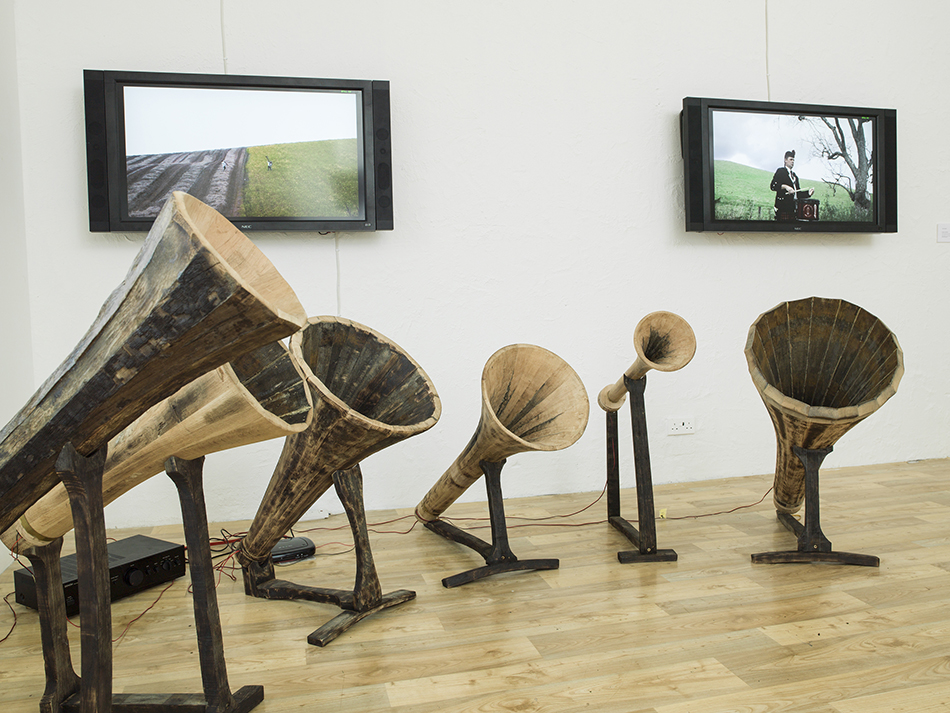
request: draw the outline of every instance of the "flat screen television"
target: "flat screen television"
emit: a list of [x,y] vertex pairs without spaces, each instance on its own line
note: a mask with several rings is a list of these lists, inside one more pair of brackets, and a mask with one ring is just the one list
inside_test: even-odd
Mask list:
[[147,231],[170,193],[179,189],[214,207],[242,230],[305,231],[368,231],[393,229],[390,99],[389,81],[84,70],[84,90],[90,231],[97,232]]
[[848,232],[885,233],[897,231],[897,144],[896,110],[888,109],[748,101],[685,97],[681,114],[681,134],[684,162],[686,231]]

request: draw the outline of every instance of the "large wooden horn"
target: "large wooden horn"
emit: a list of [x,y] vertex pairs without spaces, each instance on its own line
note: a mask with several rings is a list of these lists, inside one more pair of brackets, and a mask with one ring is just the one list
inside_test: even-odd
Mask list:
[[368,456],[402,440],[421,433],[435,425],[441,414],[441,404],[433,383],[419,365],[398,345],[372,329],[347,319],[321,315],[310,319],[306,327],[291,338],[290,348],[301,364],[313,397],[313,417],[311,425],[304,431],[287,437],[280,457],[256,515],[240,547],[239,558],[243,564],[267,561],[273,547],[331,485],[334,471],[350,469]]
[[902,351],[895,336],[878,318],[859,307],[843,300],[812,297],[783,303],[759,316],[750,328],[745,351],[752,379],[771,417],[777,438],[777,452],[774,482],[774,503],[778,512],[793,513],[801,508],[805,495],[805,468],[792,448],[821,449],[830,447],[852,427],[874,412],[895,393],[904,371]]
[[455,461],[427,493],[415,510],[416,517],[423,522],[434,522],[467,488],[482,476],[481,461],[498,462],[518,452],[560,450],[575,443],[585,431],[589,415],[589,402],[582,380],[565,361],[548,350],[530,344],[516,344],[504,347],[491,356],[484,367],[481,381],[482,401],[481,418],[472,438]]
[[[170,456],[191,460],[216,452],[296,433],[306,429],[311,419],[311,397],[297,362],[282,343],[275,342],[248,353],[198,378],[150,409],[109,442],[102,487],[104,504],[108,504],[141,482],[164,471],[165,462]],[[0,538],[12,550],[17,551],[29,545],[43,546],[67,533],[73,526],[69,498],[64,485],[58,484],[31,507]]]
[[292,334],[305,323],[305,313],[291,288],[262,253],[223,216],[191,196],[176,191],[161,211],[123,283],[114,291],[79,344],[0,433],[0,531],[5,531],[35,502],[58,482],[52,466],[67,441],[82,455],[91,455],[148,409],[195,378],[251,350]]
[[634,380],[640,379],[648,370],[669,371],[679,370],[688,364],[695,354],[696,342],[694,333],[688,322],[676,314],[665,311],[658,311],[645,315],[637,325],[634,332],[634,342],[637,358],[618,381],[605,387],[598,396],[598,404],[606,411],[617,411],[624,403],[627,393],[624,381],[624,376]]

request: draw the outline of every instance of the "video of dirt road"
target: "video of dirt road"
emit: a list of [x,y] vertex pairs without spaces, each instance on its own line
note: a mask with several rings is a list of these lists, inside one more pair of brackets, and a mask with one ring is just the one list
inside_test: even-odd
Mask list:
[[199,199],[227,217],[240,217],[246,177],[245,167],[248,154],[247,147],[179,153],[128,156],[127,163],[129,216],[137,218],[152,218],[156,216],[172,191],[183,191]]

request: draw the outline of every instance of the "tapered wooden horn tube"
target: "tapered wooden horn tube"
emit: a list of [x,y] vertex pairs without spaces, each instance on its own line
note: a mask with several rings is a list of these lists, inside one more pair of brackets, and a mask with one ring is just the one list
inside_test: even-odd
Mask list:
[[505,346],[490,357],[484,368],[481,381],[482,401],[481,417],[474,435],[457,459],[433,486],[417,506],[415,512],[417,518],[424,522],[434,521],[472,484],[482,476],[481,461],[497,462],[519,452],[560,450],[575,443],[585,431],[589,415],[589,402],[582,380],[569,365],[554,353],[537,346],[526,344]]
[[258,510],[240,547],[238,557],[242,564],[267,561],[273,547],[331,485],[334,471],[350,469],[368,456],[388,446],[425,431],[435,425],[441,414],[441,403],[433,384],[421,367],[398,345],[370,328],[347,319],[324,316],[311,318],[305,328],[290,339],[290,348],[302,367],[313,398],[313,420],[306,430],[287,437],[281,454]]
[[769,413],[776,433],[777,449],[773,500],[778,512],[793,513],[800,509],[804,500],[804,466],[792,448],[821,449],[830,447],[851,428],[877,410],[896,392],[904,371],[902,351],[895,336],[878,318],[859,307],[843,300],[813,297],[782,303],[759,316],[749,330],[745,352],[753,382]]
[[0,531],[5,531],[35,502],[58,482],[51,466],[64,444],[70,442],[82,456],[95,452],[147,410],[195,378],[251,350],[292,334],[305,323],[305,313],[291,288],[257,247],[220,214],[187,194],[175,192],[163,207],[123,283],[114,291],[79,344],[0,433]]
[[[192,460],[212,453],[300,432],[308,426],[312,417],[310,392],[295,359],[279,341],[255,350],[192,381],[167,399],[155,405],[109,442],[103,481],[103,501],[106,505],[147,479],[164,471],[165,461],[172,456]],[[67,533],[73,526],[69,500],[65,487],[60,483],[31,507],[0,538],[13,551],[29,545],[42,546]]]
[[627,393],[623,376],[637,381],[651,369],[661,371],[674,371],[682,368],[688,364],[694,356],[696,348],[695,336],[691,327],[683,318],[671,312],[658,311],[646,315],[638,324],[634,332],[634,342],[637,358],[618,381],[605,387],[598,396],[598,404],[606,411],[617,411],[624,403]]

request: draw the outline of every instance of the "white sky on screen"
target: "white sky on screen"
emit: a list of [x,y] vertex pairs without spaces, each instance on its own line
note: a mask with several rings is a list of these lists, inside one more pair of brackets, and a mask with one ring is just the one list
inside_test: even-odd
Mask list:
[[359,92],[212,89],[126,86],[124,92],[127,155],[172,153],[319,140],[357,138]]
[[[727,160],[772,172],[784,164],[784,153],[790,149],[796,152],[794,171],[802,178],[821,180],[829,175],[827,161],[815,157],[811,137],[814,131],[809,122],[799,121],[797,115],[771,114],[716,110],[712,112],[714,142],[713,151],[715,160]],[[869,147],[871,145],[870,124],[865,124]],[[830,132],[825,128],[826,133],[830,140]]]

